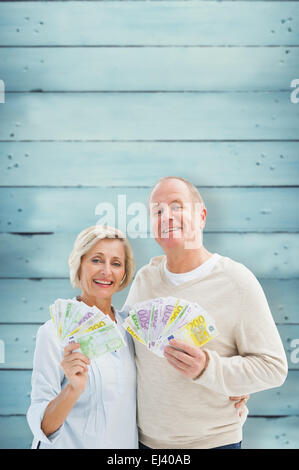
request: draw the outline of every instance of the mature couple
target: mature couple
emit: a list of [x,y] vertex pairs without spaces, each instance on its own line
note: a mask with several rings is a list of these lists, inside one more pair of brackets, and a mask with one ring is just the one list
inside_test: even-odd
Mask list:
[[[126,339],[127,347],[91,360],[78,351],[79,343],[73,343],[62,350],[56,338],[53,325],[49,319],[38,331],[33,366],[31,404],[26,416],[34,436],[32,448],[113,448],[192,449],[241,448],[242,428],[247,416],[246,400],[249,394],[282,385],[287,375],[287,362],[283,346],[262,289],[254,275],[243,265],[217,253],[210,253],[201,243],[207,212],[199,192],[190,182],[178,177],[167,177],[159,180],[150,193],[151,221],[156,242],[161,246],[165,254],[154,258],[137,272],[130,289],[124,308],[118,313],[112,305],[112,295],[129,285],[134,275],[134,259],[130,244],[120,231],[101,226],[90,227],[79,234],[69,258],[71,285],[81,288],[81,295],[76,299],[90,306],[96,306],[113,320]],[[121,326],[129,307],[140,301],[167,296],[180,297],[199,304],[214,318],[219,335],[200,349],[172,339],[164,352],[164,358],[157,357],[141,344],[131,338]]]

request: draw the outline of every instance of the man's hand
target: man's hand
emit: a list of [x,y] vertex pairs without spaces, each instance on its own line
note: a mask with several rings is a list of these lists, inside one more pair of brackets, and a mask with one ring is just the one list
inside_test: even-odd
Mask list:
[[[185,342],[173,339],[169,340],[169,346],[166,346],[164,350],[164,355],[168,362],[177,370],[186,377],[193,379],[198,378],[207,366],[208,360],[208,355],[202,350],[196,347],[192,346]],[[176,348],[181,349],[178,351]]]

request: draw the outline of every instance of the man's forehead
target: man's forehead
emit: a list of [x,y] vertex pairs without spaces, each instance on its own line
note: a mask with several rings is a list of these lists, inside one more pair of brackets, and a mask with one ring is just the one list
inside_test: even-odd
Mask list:
[[169,181],[158,184],[154,189],[151,196],[151,203],[156,204],[173,201],[190,201],[191,195],[189,189],[186,184],[180,181],[173,180],[169,180]]

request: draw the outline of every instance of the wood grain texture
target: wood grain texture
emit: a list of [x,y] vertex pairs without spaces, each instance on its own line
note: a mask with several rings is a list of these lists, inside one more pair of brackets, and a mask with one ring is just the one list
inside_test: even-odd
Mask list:
[[[267,278],[290,279],[299,277],[299,270],[297,261],[299,250],[299,238],[297,234],[285,233],[260,234],[256,233],[206,233],[204,237],[204,244],[209,251],[220,253],[246,265],[258,278]],[[0,233],[0,256],[2,260],[0,267],[0,277],[42,278],[65,277],[69,276],[67,259],[72,249],[77,233],[33,234],[27,235]],[[129,238],[133,249],[136,265],[136,270],[148,263],[151,258],[163,254],[161,249],[153,238]],[[82,226],[82,230],[86,227]]]
[[[277,1],[150,1],[116,1],[29,2],[0,2],[0,77],[5,83],[5,104],[0,104],[0,290],[2,302],[0,314],[0,340],[4,341],[6,362],[0,365],[0,448],[30,448],[32,436],[24,416],[29,405],[31,368],[37,328],[49,318],[48,305],[58,297],[73,297],[76,293],[69,283],[67,258],[78,232],[99,219],[94,210],[97,203],[103,201],[115,204],[118,194],[126,194],[128,206],[137,201],[144,203],[151,187],[159,177],[174,174],[191,180],[201,190],[208,208],[208,219],[204,241],[207,248],[243,263],[257,276],[265,292],[287,354],[290,370],[282,387],[252,395],[248,403],[250,414],[244,427],[243,448],[298,449],[299,320],[298,315],[299,269],[298,214],[297,205],[299,179],[299,107],[290,102],[291,81],[297,77],[299,52],[299,2]],[[162,252],[153,240],[130,238],[136,258],[137,269]],[[114,305],[121,309],[129,288],[114,296]]]
[[[141,188],[101,188],[46,188],[18,188],[0,188],[0,198],[2,202],[0,209],[0,231],[11,232],[79,232],[82,226],[86,227],[99,223],[107,222],[106,212],[108,204],[111,209],[111,221],[109,216],[108,225],[112,226],[119,225],[126,212],[127,226],[135,219],[140,218],[140,223],[136,229],[140,232],[150,232],[150,222],[147,203],[150,190]],[[205,188],[200,191],[208,211],[205,232],[299,232],[299,214],[297,208],[297,203],[299,196],[299,188],[280,189],[276,188],[218,188],[214,189]],[[105,180],[101,176],[100,180],[105,185]]]
[[297,76],[297,64],[299,60],[299,47],[267,47],[251,48],[237,47],[233,48],[213,47],[199,48],[171,47],[158,48],[152,47],[131,48],[125,47],[78,48],[44,47],[24,48],[14,48],[4,48],[0,48],[0,62],[3,67],[1,77],[6,85],[6,91],[101,91],[210,91],[266,91],[291,90],[290,85],[293,78]]
[[252,45],[256,46],[267,45],[298,45],[298,28],[299,8],[297,2],[199,2],[195,1],[181,2],[161,1],[155,2],[114,2],[54,2],[32,2],[4,4],[0,5],[0,27],[2,31],[1,44],[6,45],[44,45],[48,46],[91,45],[202,45]]
[[299,185],[299,142],[183,142],[99,142],[0,142],[0,184],[6,186],[101,186],[135,187],[146,186],[149,190],[161,176],[176,175],[184,177],[199,187],[222,186],[282,186]]
[[137,140],[246,140],[250,139],[259,140],[291,140],[298,139],[299,109],[290,100],[290,92],[278,92],[208,93],[94,93],[10,93],[6,95],[6,102],[0,117],[0,140]]

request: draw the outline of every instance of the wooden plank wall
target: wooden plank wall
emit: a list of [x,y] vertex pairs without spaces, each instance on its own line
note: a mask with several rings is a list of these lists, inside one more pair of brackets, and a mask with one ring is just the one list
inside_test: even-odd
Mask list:
[[[299,339],[298,303],[299,279],[299,218],[297,209],[299,176],[299,106],[290,101],[291,81],[298,78],[299,48],[299,6],[297,1],[126,1],[4,2],[0,3],[0,77],[5,83],[5,103],[0,105],[0,289],[2,304],[0,315],[0,338],[5,346],[5,362],[0,364],[0,448],[29,448],[32,438],[24,416],[29,405],[32,362],[37,328],[49,318],[48,306],[55,298],[75,295],[68,280],[67,259],[77,232],[99,220],[95,210],[100,201],[117,205],[119,196],[125,197],[125,212],[133,202],[145,203],[150,188],[160,176],[172,174],[188,178],[199,187],[207,204],[208,218],[204,239],[207,248],[242,262],[256,274],[265,291],[286,350],[289,363],[289,376],[282,387],[253,395],[249,402],[250,414],[244,429],[243,448],[299,448]],[[160,251],[151,238],[131,238],[138,268]],[[116,297],[116,306],[121,307],[126,295],[125,291]]]

